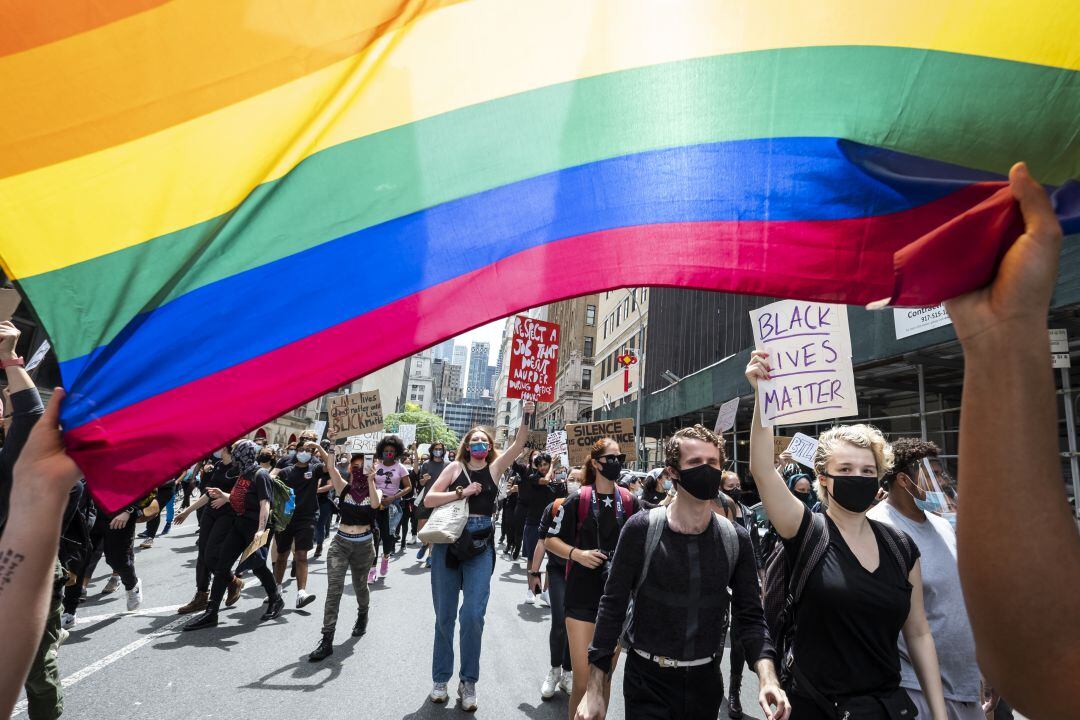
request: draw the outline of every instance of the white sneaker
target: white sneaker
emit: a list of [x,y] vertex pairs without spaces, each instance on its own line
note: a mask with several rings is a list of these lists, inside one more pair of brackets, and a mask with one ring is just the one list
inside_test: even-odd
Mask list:
[[298,590],[297,594],[296,607],[300,609],[305,607],[316,600],[316,596],[307,592],[305,588],[301,590]]
[[535,606],[536,604],[535,596],[533,593],[531,588],[526,588],[527,596],[525,600],[525,604]]
[[57,646],[58,647],[62,646],[70,636],[70,634],[68,630],[61,628],[58,635]]
[[461,705],[461,709],[467,712],[473,712],[477,710],[476,693],[475,683],[462,681],[458,687],[458,695]]
[[140,606],[142,602],[141,583],[141,578],[133,588],[127,591],[127,610],[132,611],[137,610]]
[[544,591],[536,597],[537,599],[534,604],[538,604],[540,606],[547,607],[551,607],[548,591]]
[[66,630],[71,628],[75,626],[76,622],[76,618],[75,614],[71,613],[63,613],[61,619],[61,627]]
[[572,694],[572,672],[567,671],[563,673],[558,685],[561,690],[569,696]]
[[550,670],[543,683],[541,690],[541,695],[544,700],[550,699],[554,696],[557,687],[562,677],[562,667],[553,667]]
[[112,575],[107,582],[106,586],[102,589],[102,594],[109,594],[116,591],[120,585],[120,579],[118,575]]
[[447,683],[443,682],[444,683],[434,683],[433,688],[429,696],[429,700],[434,703],[439,704],[445,703],[448,699]]

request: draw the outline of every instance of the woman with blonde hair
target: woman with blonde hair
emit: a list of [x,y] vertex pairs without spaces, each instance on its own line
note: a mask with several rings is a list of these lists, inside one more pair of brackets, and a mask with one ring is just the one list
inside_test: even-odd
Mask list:
[[[788,579],[787,596],[794,603],[774,640],[791,674],[784,683],[792,705],[792,720],[844,717],[865,718],[913,717],[914,706],[900,684],[900,662],[897,639],[901,632],[908,645],[912,663],[935,720],[947,719],[937,655],[924,610],[919,550],[904,533],[867,518],[883,477],[893,464],[892,452],[880,431],[869,425],[837,426],[821,434],[814,461],[815,489],[828,510],[815,515],[790,491],[773,464],[773,429],[762,426],[757,401],[751,428],[751,470],[770,521],[781,538]],[[769,353],[755,351],[745,374],[756,393],[759,381],[771,379]],[[798,590],[800,576],[806,583]]]
[[467,546],[439,544],[433,546],[431,582],[436,621],[432,668],[433,688],[428,698],[436,704],[448,701],[447,684],[453,675],[454,657],[453,639],[455,620],[459,614],[459,597],[464,596],[460,605],[460,640],[461,660],[458,693],[462,709],[470,712],[476,710],[476,683],[479,678],[481,642],[495,559],[493,521],[498,486],[495,479],[508,469],[511,461],[525,448],[535,404],[527,401],[523,408],[523,418],[513,445],[501,454],[496,451],[492,437],[484,428],[475,428],[463,437],[456,461],[446,467],[424,496],[425,507],[436,508],[457,500],[468,498],[469,517],[463,535]]

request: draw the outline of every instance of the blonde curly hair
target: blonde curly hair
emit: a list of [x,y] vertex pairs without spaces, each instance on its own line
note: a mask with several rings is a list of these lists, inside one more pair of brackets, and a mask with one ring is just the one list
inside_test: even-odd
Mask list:
[[[828,461],[832,458],[837,448],[844,444],[870,450],[874,457],[879,481],[892,469],[894,462],[894,455],[891,447],[880,430],[873,425],[865,424],[835,426],[820,434],[818,441],[818,447],[814,457],[814,470],[819,478],[826,473]],[[820,500],[827,501],[823,485],[819,482],[814,482],[815,490]]]

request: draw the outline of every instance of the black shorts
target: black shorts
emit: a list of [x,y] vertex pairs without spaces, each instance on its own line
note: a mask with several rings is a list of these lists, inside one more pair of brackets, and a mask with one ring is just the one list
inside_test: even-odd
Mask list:
[[275,541],[279,553],[287,552],[291,549],[300,552],[311,550],[314,546],[314,537],[315,523],[314,519],[307,519],[297,522],[294,518],[283,531],[275,534]]
[[578,607],[567,605],[565,609],[565,616],[566,618],[595,624],[598,614],[598,607]]

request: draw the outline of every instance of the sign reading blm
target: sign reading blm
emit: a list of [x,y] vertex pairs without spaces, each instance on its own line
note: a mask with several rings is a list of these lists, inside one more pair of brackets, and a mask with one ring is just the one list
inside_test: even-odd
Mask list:
[[630,417],[614,420],[576,424],[569,424],[565,426],[567,448],[571,467],[583,465],[589,458],[592,445],[601,438],[611,438],[619,444],[619,453],[625,453],[628,461],[637,460],[633,421]]
[[336,396],[330,399],[329,413],[328,437],[333,440],[382,430],[384,426],[379,390],[370,391]]
[[555,384],[560,336],[560,325],[522,316],[515,316],[506,397],[541,402],[553,402],[555,398]]
[[851,354],[851,344],[846,306],[785,300],[750,312],[756,347],[768,353],[767,363],[770,368],[770,380],[759,380],[760,416],[763,426],[799,424],[856,415],[857,409]]

